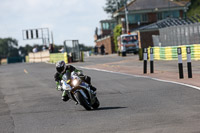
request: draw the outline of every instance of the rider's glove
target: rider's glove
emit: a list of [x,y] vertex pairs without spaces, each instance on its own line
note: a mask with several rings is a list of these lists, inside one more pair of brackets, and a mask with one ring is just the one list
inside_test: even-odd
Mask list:
[[59,91],[62,91],[62,88],[59,84],[56,89]]

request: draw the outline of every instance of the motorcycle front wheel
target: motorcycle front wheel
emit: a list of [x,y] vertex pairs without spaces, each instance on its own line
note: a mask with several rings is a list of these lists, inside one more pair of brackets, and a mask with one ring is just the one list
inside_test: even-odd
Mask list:
[[99,107],[100,103],[98,99],[97,100],[97,96],[95,99],[95,103],[91,106],[95,109],[97,109]]
[[87,98],[86,100],[83,95],[79,92],[77,92],[74,94],[78,101],[79,101],[80,105],[81,105],[87,110],[91,110],[91,107],[88,101],[87,102]]

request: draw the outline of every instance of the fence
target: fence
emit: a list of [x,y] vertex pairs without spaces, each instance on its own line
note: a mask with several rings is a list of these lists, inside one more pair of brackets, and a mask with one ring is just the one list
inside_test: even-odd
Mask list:
[[[64,44],[66,51],[69,55],[71,58],[69,59],[73,61],[71,62],[75,62],[83,60],[82,59],[80,51],[79,41],[77,40],[66,40],[65,39]],[[70,48],[71,47],[73,48]]]
[[1,59],[0,60],[0,65],[3,64],[17,63],[24,62],[26,61],[26,59],[23,55],[23,57],[18,57],[20,56],[16,57],[9,57]]
[[[29,55],[25,57],[16,58],[12,57],[12,58],[1,59],[0,62],[2,64],[4,64],[16,62],[22,62],[26,60],[26,62],[34,63],[41,62],[48,62],[55,63],[59,61],[64,60],[66,64],[67,63],[73,62],[72,61],[72,57],[67,54],[66,52],[64,53],[56,53],[50,54],[49,51],[43,51],[41,52],[33,53],[29,53]],[[79,61],[84,61],[84,53],[82,52],[80,52],[80,57]]]
[[[190,47],[191,49],[191,59],[194,60],[200,60],[200,44],[196,44],[192,45],[185,45],[179,46],[163,47],[153,47],[154,53],[154,59],[157,60],[176,60],[178,59],[177,48],[180,47],[181,47],[182,51],[182,59],[185,60],[187,59],[186,47]],[[148,55],[150,58],[150,47],[148,50]]]
[[159,29],[160,35],[158,36],[153,36],[154,47],[155,46],[160,46],[161,44],[162,48],[164,46],[172,46],[187,45],[196,44],[200,44],[200,23],[194,23],[196,24],[181,25],[177,26],[173,26],[165,28]]
[[9,57],[7,58],[7,62],[8,64],[12,63],[16,63],[25,62],[25,57],[24,56],[22,57]]

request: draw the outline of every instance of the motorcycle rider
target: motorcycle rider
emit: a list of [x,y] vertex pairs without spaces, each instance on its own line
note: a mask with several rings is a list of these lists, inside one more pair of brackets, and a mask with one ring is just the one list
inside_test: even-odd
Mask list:
[[94,91],[96,91],[96,88],[91,85],[91,78],[88,76],[83,75],[81,70],[76,69],[74,66],[70,65],[66,65],[64,61],[58,61],[56,64],[56,70],[57,72],[55,73],[54,78],[56,82],[56,89],[59,90],[63,91],[62,95],[62,100],[66,102],[67,100],[68,102],[69,98],[66,91],[64,91],[61,89],[60,81],[62,80],[62,77],[65,73],[67,76],[69,80],[71,75],[71,74],[73,71],[77,73],[80,77],[80,78],[86,82],[90,85],[90,89]]

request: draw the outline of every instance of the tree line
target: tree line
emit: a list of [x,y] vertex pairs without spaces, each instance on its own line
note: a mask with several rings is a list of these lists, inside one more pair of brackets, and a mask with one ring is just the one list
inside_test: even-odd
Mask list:
[[191,0],[191,4],[187,13],[187,16],[190,17],[195,17],[200,23],[200,7],[199,9],[200,5],[200,0]]
[[103,7],[104,11],[108,14],[112,14],[111,15],[118,10],[123,7],[124,7],[125,4],[128,4],[126,3],[132,0],[106,0],[105,7]]
[[17,47],[18,47],[18,41],[16,39],[10,38],[0,38],[0,58],[10,57],[13,56],[17,56],[19,55]]
[[[18,41],[16,39],[9,37],[7,38],[0,38],[0,59],[4,58],[13,57],[25,56],[29,54],[28,53],[32,52],[33,48],[37,47],[38,52],[39,51],[42,51],[44,45],[36,44],[33,45],[27,44],[24,46],[20,46],[18,45]],[[93,49],[93,47],[91,46],[86,46],[83,44],[79,44],[79,47],[81,51],[89,51]],[[63,48],[63,45],[53,45],[53,49],[51,49],[51,52],[56,53],[60,52],[59,50]],[[72,49],[71,47],[67,46],[67,49]],[[48,49],[50,49],[47,46],[45,47]]]

